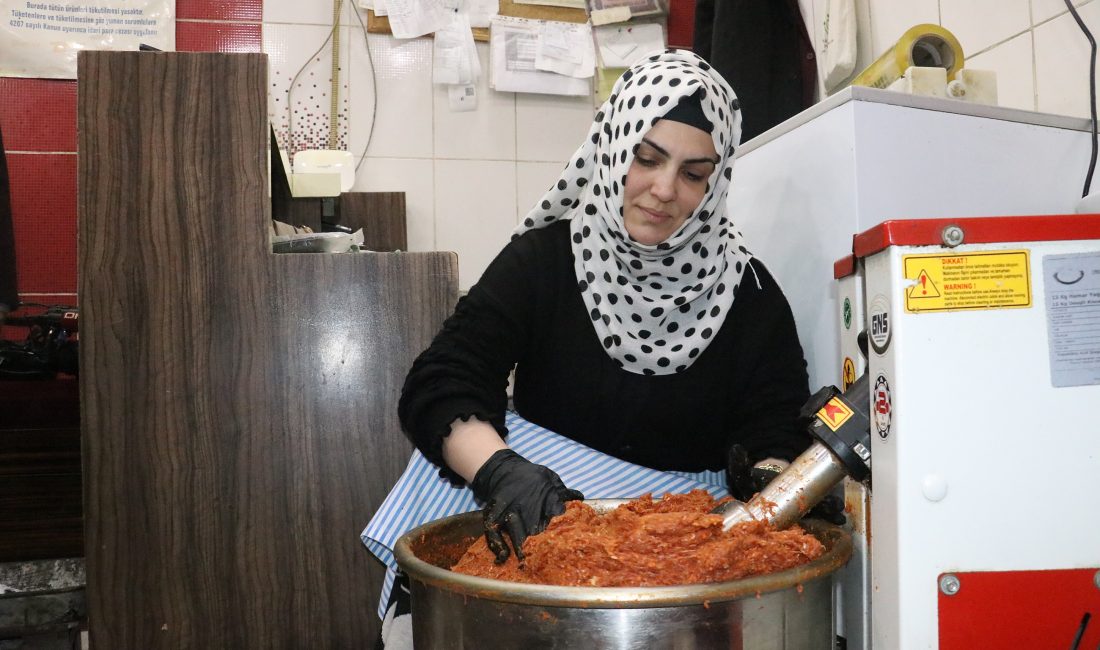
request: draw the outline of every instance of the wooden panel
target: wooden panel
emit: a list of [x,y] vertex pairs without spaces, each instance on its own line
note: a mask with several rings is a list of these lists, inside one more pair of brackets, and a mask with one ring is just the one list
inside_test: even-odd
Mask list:
[[88,592],[92,639],[96,648],[370,648],[380,624],[374,612],[383,569],[357,536],[403,468],[411,448],[399,431],[395,405],[405,372],[452,307],[457,290],[457,258],[449,253],[386,255],[271,255],[267,242],[269,210],[266,200],[266,58],[259,54],[82,52],[79,59],[81,381],[84,435]]
[[78,384],[74,377],[54,380],[36,381],[0,381],[0,563],[83,556],[83,534]]
[[78,463],[73,471],[50,473],[0,473],[0,562],[17,562],[46,559],[82,557],[84,553],[81,508],[81,476]]
[[400,250],[407,250],[406,210],[405,196],[404,192],[352,192],[340,194],[337,223],[347,226],[353,230],[363,229],[365,248],[372,251],[390,252]]

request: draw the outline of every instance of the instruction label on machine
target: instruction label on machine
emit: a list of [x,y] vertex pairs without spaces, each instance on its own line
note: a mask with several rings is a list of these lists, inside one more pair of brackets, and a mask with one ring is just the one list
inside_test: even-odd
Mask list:
[[1030,307],[1031,298],[1029,253],[1027,250],[969,252],[952,255],[903,255],[904,278],[913,282],[905,290],[905,310],[910,313]]
[[1047,311],[1047,330],[1051,372],[1051,382],[1054,387],[1064,387],[1100,384],[1100,252],[1079,254],[1049,255],[1041,258]]

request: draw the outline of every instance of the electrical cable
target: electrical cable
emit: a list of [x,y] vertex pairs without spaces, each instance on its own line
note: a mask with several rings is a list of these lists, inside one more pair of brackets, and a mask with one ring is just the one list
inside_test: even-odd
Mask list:
[[1091,615],[1089,612],[1085,612],[1072,644],[1069,650],[1078,650],[1079,645],[1088,626]]
[[1064,0],[1067,7],[1089,42],[1091,47],[1089,80],[1090,96],[1091,125],[1092,129],[1091,138],[1091,157],[1082,193],[1082,197],[1088,196],[1097,160],[1098,147],[1096,88],[1097,43],[1074,6],[1071,0]]
[[368,132],[367,141],[363,148],[362,153],[355,167],[356,173],[365,160],[368,149],[372,139],[376,120],[378,104],[378,91],[376,71],[370,48],[367,29],[357,8],[353,6],[353,11],[357,18],[361,28],[364,40],[364,47],[366,51],[371,72],[372,88],[372,108],[370,128]]
[[293,121],[292,94],[298,78],[313,59],[326,47],[333,37],[334,32],[338,29],[338,22],[331,29],[323,42],[305,61],[292,78],[287,90],[287,128],[288,126],[286,147],[289,153],[293,150]]
[[[329,132],[327,142],[328,150],[337,150],[338,139],[338,125],[340,74],[339,58],[341,41],[339,30],[334,30],[332,40],[332,46],[330,78]],[[343,0],[334,0],[333,13],[333,25],[338,25],[343,6]]]
[[[365,146],[355,168],[356,173],[365,160],[366,154],[373,137],[378,105],[377,80],[375,66],[369,44],[367,29],[358,9],[351,5],[354,13],[360,25],[364,40],[364,47],[366,51],[370,67],[372,84],[372,107],[370,128]],[[298,78],[313,59],[322,52],[332,39],[336,30],[339,26],[337,21],[333,26],[320,46],[305,61],[292,78],[287,90],[287,140],[286,147],[289,152],[293,146],[293,122],[292,93]]]

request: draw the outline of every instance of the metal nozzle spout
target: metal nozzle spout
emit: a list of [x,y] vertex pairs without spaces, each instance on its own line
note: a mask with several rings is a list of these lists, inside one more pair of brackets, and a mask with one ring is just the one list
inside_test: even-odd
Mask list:
[[783,529],[796,522],[825,496],[848,474],[844,466],[822,442],[816,442],[793,461],[791,465],[774,479],[758,494],[746,503],[736,501],[726,504],[721,511],[724,516],[723,528],[727,530],[736,524],[753,520],[767,521],[778,529]]

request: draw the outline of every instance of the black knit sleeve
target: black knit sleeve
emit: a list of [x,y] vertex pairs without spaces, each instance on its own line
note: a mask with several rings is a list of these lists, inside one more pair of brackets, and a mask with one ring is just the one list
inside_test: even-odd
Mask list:
[[506,435],[505,418],[508,377],[529,334],[530,327],[523,317],[530,314],[528,284],[529,269],[538,268],[529,259],[531,247],[525,236],[508,245],[489,266],[481,278],[458,303],[454,312],[445,322],[431,344],[414,362],[406,378],[399,403],[398,413],[403,429],[420,451],[430,460],[444,469],[443,475],[456,480],[455,474],[445,467],[442,456],[442,440],[450,431],[449,425],[457,418],[467,419],[474,417],[490,423],[502,437]]
[[810,438],[799,415],[799,410],[809,397],[806,364],[790,307],[780,288],[761,262],[754,259],[742,283],[754,283],[753,272],[760,281],[760,289],[753,298],[751,337],[758,342],[755,367],[751,369],[746,393],[738,403],[737,426],[731,433],[730,442],[744,445],[752,462],[771,457],[792,460],[809,446]]

